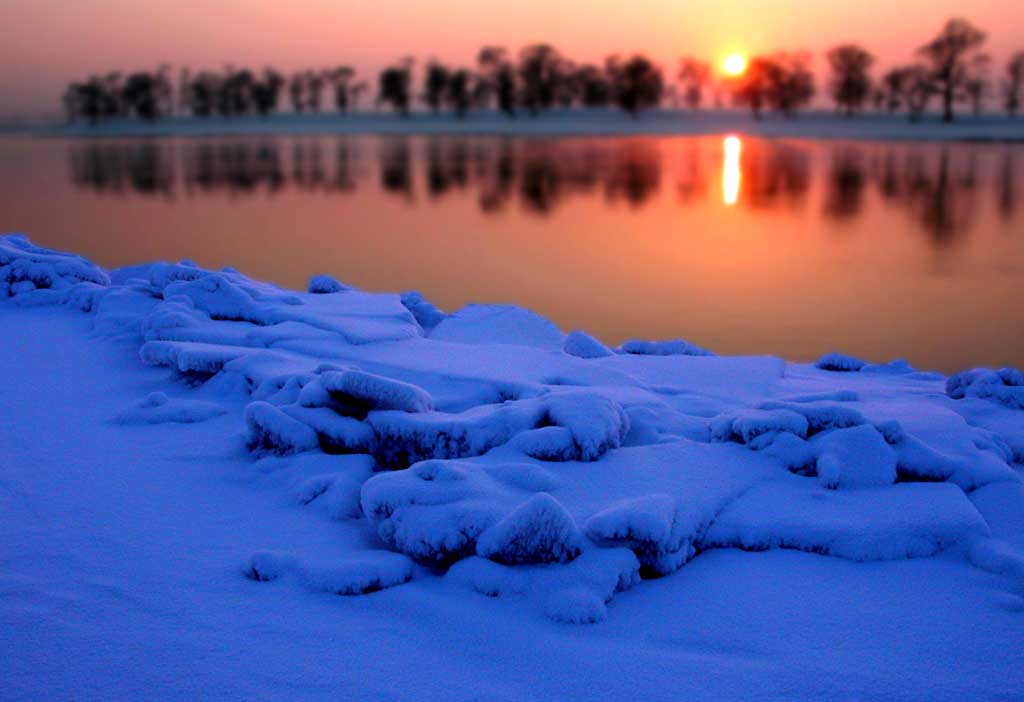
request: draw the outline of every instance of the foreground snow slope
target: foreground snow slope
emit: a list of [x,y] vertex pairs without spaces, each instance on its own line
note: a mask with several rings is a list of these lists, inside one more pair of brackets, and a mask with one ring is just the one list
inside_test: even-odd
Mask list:
[[0,698],[623,699],[918,699],[1013,698],[1024,686],[1020,641],[1024,639],[1024,493],[1019,473],[1024,444],[1020,378],[1010,370],[964,374],[950,381],[897,364],[874,365],[832,357],[820,369],[771,359],[660,354],[665,349],[697,351],[692,345],[623,345],[659,354],[567,354],[551,324],[520,309],[477,307],[424,328],[397,296],[367,294],[317,282],[322,294],[289,293],[237,274],[162,263],[107,273],[84,260],[0,238],[1,348],[0,615]]
[[1024,141],[1024,121],[999,115],[974,116],[962,115],[952,124],[941,123],[935,114],[918,123],[911,123],[904,114],[869,114],[850,119],[826,110],[809,112],[792,121],[770,113],[758,122],[743,110],[709,110],[697,112],[670,110],[645,112],[635,119],[617,110],[551,110],[535,118],[511,119],[496,113],[472,113],[460,121],[447,114],[437,115],[418,113],[405,120],[389,113],[367,113],[308,115],[281,114],[268,117],[201,118],[177,117],[150,123],[133,120],[116,120],[93,126],[82,124],[50,128],[41,133],[53,136],[202,136],[238,134],[417,134],[550,136],[645,135],[665,136],[737,133],[764,137],[925,140]]

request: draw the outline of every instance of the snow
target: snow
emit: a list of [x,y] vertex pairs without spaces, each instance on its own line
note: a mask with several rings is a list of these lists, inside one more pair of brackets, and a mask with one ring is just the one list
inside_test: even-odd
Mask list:
[[567,335],[563,348],[566,353],[581,358],[598,358],[611,356],[614,352],[594,337],[581,330],[574,330]]
[[39,249],[20,236],[0,238],[7,296],[0,300],[3,474],[0,478],[0,638],[14,654],[0,657],[0,696],[7,698],[256,698],[433,699],[586,699],[637,696],[653,699],[1011,699],[1024,685],[1018,643],[1024,636],[1023,410],[1002,398],[1023,386],[1013,369],[973,370],[947,381],[897,363],[842,373],[774,358],[569,352],[601,345],[594,337],[563,333],[531,312],[505,306],[475,306],[446,317],[421,297],[347,291],[323,293],[285,291],[230,270],[207,271],[187,262],[142,265],[109,273],[76,256]]

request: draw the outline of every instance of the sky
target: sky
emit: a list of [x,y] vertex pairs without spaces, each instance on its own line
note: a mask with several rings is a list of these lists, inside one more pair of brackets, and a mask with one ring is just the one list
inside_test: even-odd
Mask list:
[[608,53],[642,51],[666,66],[673,66],[681,55],[694,55],[718,61],[730,51],[755,52],[800,48],[813,51],[820,71],[823,51],[839,42],[857,40],[876,54],[882,67],[907,60],[950,16],[965,16],[990,33],[988,49],[1000,65],[1013,50],[1024,49],[1024,2],[1009,0],[676,0],[200,0],[0,0],[0,27],[6,28],[0,48],[0,117],[31,117],[59,111],[59,97],[67,81],[117,69],[124,71],[152,68],[164,62],[174,66],[219,67],[227,63],[257,67],[271,65],[285,70],[350,64],[367,74],[403,55],[471,64],[480,45],[495,44],[515,49],[530,42],[547,41],[577,60],[600,60]]

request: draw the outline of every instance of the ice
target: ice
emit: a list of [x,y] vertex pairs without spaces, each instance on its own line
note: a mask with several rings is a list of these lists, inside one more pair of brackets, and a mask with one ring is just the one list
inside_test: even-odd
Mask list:
[[868,424],[849,428],[828,430],[811,440],[818,452],[816,465],[818,481],[822,486],[829,488],[849,488],[878,485],[891,485],[897,478],[897,456],[878,430]]
[[594,337],[581,330],[576,330],[569,333],[566,338],[563,347],[565,353],[581,358],[598,358],[612,356],[614,352]]
[[632,339],[623,343],[618,349],[622,353],[638,355],[671,356],[677,355],[688,356],[714,356],[712,352],[680,339],[664,341],[655,341]]
[[538,493],[519,506],[480,535],[477,541],[477,555],[508,565],[552,563],[566,563],[578,556],[582,549],[582,536],[573,520],[564,507],[547,493]]

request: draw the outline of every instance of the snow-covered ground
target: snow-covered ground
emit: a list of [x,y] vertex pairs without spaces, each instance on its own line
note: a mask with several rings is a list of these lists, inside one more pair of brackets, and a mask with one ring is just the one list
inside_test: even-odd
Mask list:
[[768,357],[719,357],[684,342],[629,343],[612,350],[581,331],[568,335],[525,309],[474,305],[447,315],[416,294],[367,294],[320,276],[302,293],[282,290],[228,270],[211,273],[186,262],[104,271],[83,259],[35,247],[22,237],[0,237],[0,447],[0,699],[663,700],[915,700],[1020,699],[1024,684],[1024,376],[1014,370],[976,370],[949,378],[833,354],[810,366]]
[[768,137],[900,140],[1024,141],[1024,118],[1013,119],[996,115],[974,116],[962,115],[952,124],[944,124],[933,114],[918,123],[911,123],[904,114],[866,114],[851,119],[829,112],[808,112],[791,121],[769,113],[759,122],[742,110],[712,110],[696,112],[661,110],[644,113],[635,119],[619,111],[571,109],[547,112],[535,118],[523,117],[513,119],[491,112],[471,113],[463,121],[446,114],[417,113],[404,119],[388,113],[361,112],[342,116],[335,114],[281,114],[268,117],[210,118],[175,117],[151,123],[116,119],[93,127],[83,123],[40,130],[41,135],[86,137],[107,136],[213,136],[239,134],[419,134],[553,136],[656,135],[667,136],[735,133]]

